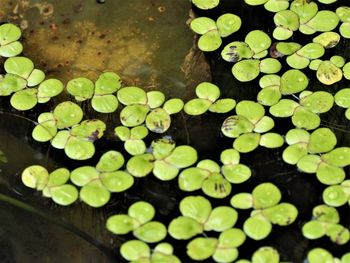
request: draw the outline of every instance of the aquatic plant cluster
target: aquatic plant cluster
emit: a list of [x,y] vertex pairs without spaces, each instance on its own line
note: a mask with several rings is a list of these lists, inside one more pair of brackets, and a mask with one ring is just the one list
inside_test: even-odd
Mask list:
[[[157,211],[151,203],[143,201],[134,202],[124,213],[110,216],[106,223],[107,230],[116,235],[132,234],[132,238],[118,248],[122,257],[129,262],[175,263],[181,261],[175,254],[174,244],[165,241],[186,242],[188,258],[195,261],[210,259],[215,262],[270,263],[280,262],[280,253],[272,246],[262,246],[252,254],[250,259],[240,259],[239,247],[248,239],[259,241],[269,236],[274,225],[285,226],[293,224],[298,216],[298,208],[291,203],[283,201],[284,197],[278,187],[269,181],[258,184],[251,191],[231,194],[233,188],[249,180],[252,174],[250,167],[240,162],[241,155],[251,152],[259,147],[278,148],[285,146],[281,160],[305,173],[315,174],[320,184],[326,186],[322,196],[324,203],[314,207],[308,222],[304,222],[300,229],[305,238],[312,240],[326,236],[337,245],[349,245],[350,235],[349,226],[341,224],[338,207],[350,204],[350,181],[344,169],[350,165],[350,147],[339,145],[336,134],[329,128],[321,127],[321,116],[335,107],[345,108],[345,117],[350,121],[350,89],[311,91],[309,87],[309,79],[303,71],[308,68],[316,72],[316,78],[326,87],[338,82],[344,78],[350,80],[350,62],[337,55],[322,60],[326,50],[336,47],[342,38],[350,38],[350,7],[342,6],[333,11],[326,8],[338,0],[307,1],[303,0],[244,0],[245,4],[254,8],[261,5],[269,12],[274,13],[275,28],[271,35],[258,29],[248,33],[242,41],[234,41],[221,48],[222,60],[233,63],[232,74],[239,82],[248,82],[258,78],[261,89],[256,96],[256,101],[220,98],[221,92],[217,85],[207,82],[200,83],[195,90],[196,97],[186,102],[176,98],[167,99],[161,91],[145,91],[139,87],[124,86],[119,76],[112,72],[103,72],[95,82],[85,77],[74,78],[65,85],[58,79],[47,79],[44,72],[36,67],[30,59],[22,56],[21,30],[13,24],[0,25],[0,56],[7,58],[4,64],[5,74],[0,77],[0,96],[11,96],[10,103],[18,111],[30,110],[40,103],[45,103],[62,92],[69,94],[74,100],[61,102],[49,112],[39,113],[32,137],[37,142],[49,142],[54,148],[63,150],[68,157],[74,160],[88,160],[95,155],[94,142],[102,137],[107,128],[114,129],[115,139],[122,141],[129,157],[117,150],[105,152],[96,164],[78,167],[71,171],[62,167],[50,172],[41,165],[28,166],[22,173],[22,182],[28,187],[41,191],[43,196],[62,206],[68,206],[79,200],[92,207],[98,208],[107,204],[113,193],[119,193],[131,188],[138,178],[152,175],[161,181],[172,181],[183,193],[201,191],[202,195],[188,195],[179,202],[177,216],[166,222],[155,221]],[[145,140],[150,133],[163,134],[171,127],[172,115],[182,112],[191,116],[203,115],[208,112],[227,115],[219,129],[225,137],[232,138],[232,147],[221,152],[220,163],[209,159],[200,160],[198,151],[189,145],[178,145],[168,136],[157,138],[147,146]],[[190,27],[198,35],[198,48],[205,52],[219,50],[224,39],[239,30],[244,22],[236,14],[226,13],[214,20],[208,17],[198,17],[191,20]],[[336,258],[324,248],[316,247],[307,252],[306,261],[312,263],[333,262],[350,263],[350,252]],[[81,104],[87,100],[96,112],[103,114],[115,113],[120,108],[120,126],[112,127],[98,119],[85,119]],[[290,118],[294,128],[283,135],[273,131],[277,118]],[[192,0],[193,5],[204,10],[215,8],[221,0]],[[312,42],[304,44],[286,41],[298,34],[313,35]],[[243,227],[235,226],[244,210],[250,210],[250,216],[243,218]],[[228,204],[213,207],[212,201],[230,197]],[[0,161],[5,162],[7,158],[0,152]],[[282,73],[278,73],[284,68],[283,63],[289,68]]]

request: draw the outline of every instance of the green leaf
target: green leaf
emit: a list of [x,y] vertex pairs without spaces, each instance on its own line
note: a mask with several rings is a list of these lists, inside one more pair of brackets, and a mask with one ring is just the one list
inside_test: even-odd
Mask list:
[[217,29],[217,27],[215,21],[210,18],[206,17],[198,17],[194,19],[193,19],[190,24],[191,29],[196,33],[202,35],[208,32],[208,31]]
[[154,158],[152,154],[144,154],[140,155],[134,156],[128,160],[126,167],[127,169],[130,174],[136,177],[143,177],[147,175],[153,170],[154,166]]
[[142,258],[149,258],[151,253],[149,246],[145,243],[141,241],[137,240],[130,240],[124,243],[123,243],[121,247],[120,248],[120,252],[123,258],[124,258],[129,261],[134,261],[138,260]]
[[22,173],[21,178],[24,185],[30,188],[32,188],[40,191],[44,189],[48,182],[49,178],[49,174],[47,170],[43,167],[39,165],[33,165],[26,168],[25,169]]
[[161,180],[166,181],[174,179],[178,174],[179,173],[179,169],[173,165],[166,162],[167,161],[161,160],[156,160],[154,163],[153,173],[155,176],[156,177]]
[[221,130],[223,134],[227,137],[232,138],[236,138],[242,134],[252,132],[254,128],[254,126],[247,118],[243,116],[235,115],[236,116],[231,116],[226,119],[225,120],[222,125]]
[[277,205],[263,210],[263,214],[272,224],[276,224],[282,226],[286,226],[291,224],[295,221],[298,214],[298,210],[297,209],[294,205],[287,203],[281,203]]
[[319,116],[316,114],[302,107],[297,107],[299,108],[296,108],[292,117],[292,121],[296,128],[303,128],[307,130],[312,130],[317,128],[318,127],[319,127],[321,121]]
[[330,206],[337,207],[344,205],[349,200],[349,196],[345,193],[344,188],[343,186],[339,185],[334,185],[329,187],[328,187],[324,190],[323,195],[323,200],[326,204]]
[[312,132],[310,136],[310,140],[308,144],[308,152],[312,154],[317,153],[323,153],[331,151],[335,146],[337,142],[337,139],[334,133],[328,128],[319,128]]
[[287,95],[297,93],[307,88],[309,82],[307,77],[304,73],[299,70],[293,69],[287,71],[282,75],[281,80],[281,87],[280,92],[281,90],[282,95]]
[[221,46],[222,42],[220,35],[218,30],[211,30],[200,37],[198,41],[198,48],[202,51],[207,52],[211,52],[216,50]]
[[84,166],[74,169],[71,173],[70,178],[73,183],[78,186],[83,186],[94,180],[99,178],[99,173],[96,169],[95,167],[89,166]]
[[229,229],[233,227],[235,224],[238,218],[238,214],[235,209],[232,208],[227,206],[220,206],[213,209],[208,219],[205,223],[204,228],[205,231],[212,231],[221,232]]
[[80,191],[80,199],[85,203],[92,207],[98,208],[103,206],[108,203],[108,202],[110,198],[110,192],[104,187],[100,181],[93,181],[83,186]]
[[211,83],[207,82],[201,82],[196,88],[196,95],[201,99],[205,99],[213,102],[217,100],[219,98],[220,94],[220,89],[215,85]]
[[298,161],[297,166],[302,172],[309,173],[316,173],[318,166],[322,160],[321,159],[318,155],[307,155],[305,156],[304,156]]
[[215,238],[204,238],[200,237],[193,240],[187,245],[187,254],[191,259],[198,260],[204,260],[212,256],[215,252],[218,240]]
[[13,24],[9,23],[5,23],[0,26],[0,46],[3,46],[11,43],[12,42],[17,41],[21,36],[21,32],[20,28]]
[[131,105],[124,107],[120,114],[120,118],[122,125],[129,127],[133,127],[141,125],[145,120],[148,112],[149,112],[149,110],[148,106],[136,104],[132,105]]
[[222,37],[226,37],[236,32],[240,29],[242,22],[240,18],[236,15],[228,13],[222,15],[217,19],[216,24],[218,29],[221,36]]
[[[31,72],[30,76],[27,79],[27,85],[30,87],[36,86],[43,82],[45,78],[45,74],[43,71],[36,69],[35,69]],[[57,93],[57,88],[60,89],[60,84],[64,85],[61,83],[57,83],[59,82],[54,81],[54,85],[55,84],[57,85],[55,90],[56,90]],[[51,81],[47,82],[50,83]],[[63,86],[62,89],[63,91]]]
[[175,148],[175,145],[176,147],[174,140],[164,138],[162,139],[153,140],[151,144],[152,150],[152,152],[155,157],[155,158],[159,160],[169,156]]
[[83,112],[79,105],[69,101],[66,101],[61,103],[56,106],[53,112],[54,116],[57,121],[57,128],[62,129],[70,127],[77,124],[81,121],[83,117]]
[[332,185],[341,183],[345,178],[346,176],[345,171],[341,168],[321,162],[318,167],[316,175],[318,180],[322,183],[328,185]]
[[107,230],[117,235],[123,235],[128,233],[134,230],[134,227],[133,220],[130,216],[126,215],[120,214],[119,215],[115,215],[111,216],[107,219],[106,226]]
[[235,107],[236,103],[234,99],[227,98],[225,99],[220,99],[216,101],[209,107],[209,111],[217,113],[226,113],[230,111]]
[[243,229],[247,236],[254,240],[261,240],[265,238],[270,234],[272,230],[272,226],[271,223],[264,218],[262,217],[250,217],[244,222]]
[[253,205],[255,209],[259,209],[271,207],[277,205],[280,201],[282,196],[280,191],[274,184],[270,183],[263,183],[255,187],[252,193],[253,201]]
[[66,88],[69,94],[70,94],[75,97],[76,101],[83,101],[92,98],[92,97],[94,93],[94,83],[90,80],[86,78],[80,77],[79,78],[75,78],[69,81],[68,82]]
[[264,116],[265,112],[264,107],[258,103],[252,101],[244,100],[242,101],[240,101],[236,106],[236,114],[242,116],[243,116],[248,119],[251,123],[255,124]]
[[259,146],[260,138],[261,137],[260,134],[254,133],[247,133],[242,135],[241,135],[237,138],[235,140],[233,144],[233,148],[242,153],[246,153],[250,152],[254,150]]
[[119,90],[117,95],[118,99],[121,103],[125,105],[140,104],[146,104],[147,102],[147,95],[145,91],[138,87],[125,87]]
[[212,210],[212,208],[210,202],[205,198],[201,196],[187,196],[181,200],[179,207],[180,211],[183,216],[191,218],[202,224],[204,224],[208,219],[211,214]]
[[232,228],[222,232],[219,237],[219,241],[218,248],[222,247],[223,248],[234,247],[238,247],[242,245],[246,239],[246,237],[244,233],[241,229],[236,228]]
[[339,106],[345,108],[349,108],[350,106],[350,88],[345,88],[340,90],[334,95],[335,103]]
[[153,221],[144,224],[137,228],[133,231],[134,236],[143,241],[149,243],[154,243],[158,242],[162,240],[166,237],[167,233],[167,229],[166,228],[162,223]]
[[10,73],[25,78],[25,79],[29,77],[34,68],[34,66],[33,62],[29,59],[25,57],[13,57],[7,59],[4,64],[4,67],[7,73]]
[[25,111],[33,108],[38,103],[37,94],[37,89],[32,88],[29,88],[18,91],[12,95],[10,102],[12,107],[16,109],[21,111]]
[[64,168],[59,168],[50,173],[49,178],[47,185],[49,187],[59,186],[63,185],[68,181],[70,177],[70,173],[68,169]]
[[187,240],[203,232],[203,227],[200,223],[193,219],[187,217],[181,216],[172,220],[169,225],[168,230],[170,236],[178,240]]
[[278,252],[278,251],[271,247],[262,247],[255,251],[252,257],[252,263],[278,263],[280,262],[280,258]]
[[314,248],[308,252],[307,258],[308,262],[313,263],[329,263],[334,262],[334,259],[331,253],[330,253],[326,250],[322,248]]
[[331,85],[335,83],[340,81],[342,79],[343,75],[341,70],[331,62],[329,61],[323,61],[318,67],[316,75],[318,80],[322,83],[326,85]]
[[236,62],[241,60],[244,58],[249,59],[253,57],[254,53],[248,45],[244,42],[235,41],[226,45],[223,49],[221,53],[222,58],[226,61],[229,62]]
[[260,72],[260,62],[259,60],[247,59],[248,60],[243,60],[236,63],[232,68],[232,73],[234,77],[238,80],[242,82],[246,82],[254,80],[259,74]]
[[257,54],[269,48],[271,44],[271,40],[269,36],[264,32],[260,30],[253,30],[246,35],[245,40],[245,44],[246,42],[256,55]]
[[222,168],[222,173],[224,176],[229,182],[234,184],[238,184],[242,183],[246,181],[250,178],[252,173],[249,167],[245,165],[241,164],[234,164],[232,165],[223,165]]
[[249,193],[238,193],[231,198],[230,203],[233,207],[240,209],[249,209],[253,207],[253,196]]
[[56,96],[62,92],[64,87],[63,83],[60,80],[56,79],[49,79],[42,81],[38,88],[38,92],[37,97],[38,95],[39,104],[41,101],[41,99],[51,98]]
[[308,239],[317,239],[323,237],[326,233],[326,225],[325,223],[314,220],[307,222],[302,228],[302,232],[305,238],[306,237]]
[[204,179],[207,178],[210,174],[211,173],[207,171],[199,168],[193,167],[184,170],[180,173],[178,181],[179,187],[182,191],[192,191],[201,189]]
[[92,142],[83,140],[76,137],[70,137],[67,142],[64,149],[67,156],[72,159],[75,160],[86,160],[90,158],[94,155],[95,151],[95,148]]
[[163,133],[169,129],[171,123],[171,119],[169,115],[164,109],[160,108],[155,108],[157,109],[153,109],[147,116],[145,122],[148,129],[153,132],[158,133]]
[[121,168],[125,161],[123,156],[120,152],[111,150],[105,153],[101,156],[99,161],[96,166],[96,168],[98,171],[105,172],[112,172],[117,170],[120,168]]
[[111,94],[117,91],[121,86],[121,80],[119,76],[115,73],[111,72],[106,72],[101,74],[95,83],[95,95],[104,95]]
[[185,145],[183,145],[175,148],[169,156],[165,158],[165,161],[177,167],[178,168],[183,168],[188,167],[194,164],[197,160],[198,156],[197,157],[197,152],[193,147]]
[[174,114],[179,112],[183,109],[184,105],[184,103],[181,99],[175,98],[169,100],[164,103],[163,108],[169,115]]
[[165,96],[162,92],[158,91],[150,91],[146,93],[147,97],[147,103],[151,109],[153,109],[159,107],[163,104],[165,100]]
[[350,148],[348,147],[339,147],[326,154],[322,155],[322,159],[328,163],[329,164],[340,167],[344,167],[350,165]]
[[207,9],[211,9],[215,7],[219,4],[220,0],[192,0],[192,3],[199,8],[202,9],[206,10]]
[[200,115],[205,113],[209,108],[212,104],[212,102],[208,100],[198,98],[188,101],[184,106],[184,110],[186,114],[191,115]]
[[101,113],[112,113],[116,111],[118,107],[119,104],[117,99],[115,95],[107,94],[105,95],[96,95],[92,97],[91,104],[94,110]]
[[155,208],[149,203],[143,201],[139,201],[134,203],[129,207],[128,211],[128,215],[134,219],[136,219],[139,224],[141,225],[152,220],[154,218],[155,214]]
[[60,205],[65,206],[71,205],[73,203],[78,199],[79,193],[75,186],[68,184],[67,184],[51,188],[50,191],[51,196],[54,202]]
[[284,138],[280,135],[279,134],[270,132],[270,133],[263,134],[261,137],[259,144],[260,145],[267,148],[277,148],[281,147],[284,143]]
[[132,186],[134,182],[134,178],[129,174],[125,172],[121,171],[118,171],[114,172],[108,172],[103,173],[100,175],[103,185],[111,192],[122,192],[128,189]]
[[5,78],[0,78],[0,95],[3,96],[7,96],[11,95],[11,93],[22,90],[26,87],[27,83],[26,82],[23,78],[13,74],[7,74],[3,77]]
[[100,120],[96,119],[89,119],[91,120],[86,120],[82,122],[78,125],[75,125],[71,130],[71,135],[77,136],[78,137],[82,139],[87,139],[92,142],[102,137],[106,128],[106,124]]
[[227,197],[231,192],[232,188],[231,184],[220,174],[218,173],[213,173],[205,180],[204,181],[202,185],[202,189],[205,194],[213,198],[218,198],[218,199]]

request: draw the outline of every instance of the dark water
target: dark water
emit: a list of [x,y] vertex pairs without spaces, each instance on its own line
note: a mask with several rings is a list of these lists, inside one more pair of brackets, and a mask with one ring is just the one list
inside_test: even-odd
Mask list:
[[[77,204],[68,208],[59,207],[23,186],[20,181],[20,173],[27,166],[35,163],[45,165],[50,170],[63,165],[70,169],[87,164],[94,164],[102,153],[111,149],[123,151],[122,144],[114,140],[111,132],[96,143],[97,150],[93,159],[85,162],[72,162],[60,151],[33,141],[30,134],[34,124],[24,118],[35,119],[38,112],[49,110],[57,102],[36,108],[31,112],[21,113],[11,110],[7,98],[0,98],[0,148],[10,160],[7,164],[0,164],[0,194],[10,196],[34,208],[31,212],[0,201],[0,254],[1,262],[17,263],[36,262],[110,262],[109,254],[113,253],[115,258],[114,262],[123,262],[118,253],[118,245],[132,236],[115,237],[104,230],[104,222],[108,216],[117,213],[125,213],[129,205],[138,200],[144,200],[153,204],[158,212],[155,220],[160,220],[167,225],[171,219],[179,215],[178,203],[186,195],[178,189],[176,179],[169,182],[160,182],[151,175],[137,180],[134,186],[124,193],[114,195],[108,205],[101,209],[91,209],[83,204]],[[299,209],[299,215],[295,223],[287,227],[273,226],[273,232],[267,239],[257,242],[248,239],[239,249],[241,258],[250,258],[252,253],[259,247],[269,245],[274,247],[279,251],[282,261],[302,262],[311,248],[319,246],[327,249],[338,257],[350,251],[349,245],[337,246],[330,242],[327,237],[312,242],[304,238],[301,233],[301,226],[311,218],[312,208],[322,203],[321,194],[325,187],[318,182],[315,175],[301,173],[293,166],[285,164],[281,158],[283,149],[270,150],[260,148],[250,154],[241,154],[241,163],[248,165],[253,170],[253,176],[246,183],[234,186],[231,194],[247,191],[251,192],[254,187],[262,182],[271,182],[277,185],[282,192],[283,201],[292,203]],[[173,117],[173,125],[166,135],[171,135],[178,144],[189,144],[198,150],[200,159],[209,158],[219,162],[219,157],[222,150],[232,147],[232,140],[223,136],[220,131],[221,124],[228,115],[217,115],[209,113],[199,117],[190,117],[179,114]],[[259,28],[272,35],[273,27],[272,20],[273,14],[267,13],[260,7],[249,7],[240,1],[223,0],[219,7],[209,11],[193,9],[198,15],[216,18],[222,13],[231,12],[240,16],[244,23],[239,32],[225,39],[223,45],[235,40],[243,40],[248,31]],[[219,51],[205,55],[211,68],[213,82],[221,87],[223,97],[231,97],[237,100],[249,99],[254,100],[259,89],[257,82],[241,83],[234,79],[231,73],[232,64],[222,61]],[[329,113],[322,115],[322,126],[329,127],[336,133],[339,146],[350,146],[349,123],[344,116],[344,110],[335,107]],[[326,90],[334,94],[348,84],[345,80],[331,87],[322,86],[316,79],[313,71],[306,71],[310,79],[311,90]],[[350,60],[349,41],[343,41],[334,49],[327,51],[326,58],[336,53]],[[186,242],[178,242],[168,237],[166,241],[175,245],[175,253],[185,262],[192,262],[186,255]],[[292,127],[290,120],[278,119],[274,131],[284,134]],[[341,215],[341,224],[350,227],[350,219],[349,206],[337,208]],[[117,114],[113,116],[97,116],[108,122],[111,127],[118,125]],[[244,222],[251,212],[241,211],[236,227],[242,228]],[[309,43],[313,37],[305,37],[295,34],[293,40],[303,44]],[[229,203],[229,198],[221,200],[212,200],[213,206]],[[85,105],[87,117],[91,117],[96,115]],[[339,1],[337,5],[330,5],[331,9],[348,1]],[[160,136],[148,136],[148,143]],[[209,231],[208,236],[218,236]],[[190,195],[203,194],[199,191]],[[349,179],[349,167],[346,172]]]

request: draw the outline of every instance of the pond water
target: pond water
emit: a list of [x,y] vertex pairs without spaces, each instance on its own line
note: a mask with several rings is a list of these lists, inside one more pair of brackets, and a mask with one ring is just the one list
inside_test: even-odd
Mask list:
[[[148,90],[161,90],[169,97],[179,97],[186,100],[194,96],[194,86],[203,81],[211,81],[221,87],[222,97],[231,97],[237,100],[255,99],[259,88],[257,82],[241,83],[232,77],[230,64],[223,61],[218,50],[204,56],[195,46],[195,37],[186,24],[191,15],[189,1],[133,0],[108,0],[102,5],[92,0],[56,1],[22,0],[18,1],[0,0],[0,22],[9,21],[21,25],[23,32],[24,54],[30,58],[50,76],[58,78],[65,82],[74,77],[83,76],[95,79],[102,71],[109,70],[119,73],[126,85],[136,85]],[[6,155],[8,163],[0,163],[0,263],[42,262],[46,263],[69,262],[123,262],[116,248],[130,236],[119,238],[108,233],[103,224],[109,215],[126,211],[130,204],[141,199],[152,203],[158,211],[157,219],[166,223],[178,214],[178,203],[185,196],[172,181],[163,183],[150,176],[138,180],[130,190],[114,196],[107,206],[100,209],[92,209],[81,203],[65,208],[55,205],[22,185],[20,175],[24,168],[33,164],[40,164],[51,170],[57,167],[65,166],[70,169],[87,164],[96,163],[100,155],[107,150],[116,149],[122,151],[122,143],[114,140],[111,132],[96,143],[97,152],[92,160],[78,163],[70,160],[60,151],[32,140],[31,133],[38,112],[47,111],[59,101],[66,99],[65,94],[50,103],[25,113],[16,112],[9,105],[8,98],[0,97],[0,148]],[[233,189],[232,194],[251,190],[259,183],[269,181],[277,185],[282,192],[283,201],[292,203],[299,209],[298,221],[287,227],[274,227],[272,234],[264,241],[247,241],[240,249],[240,258],[248,258],[259,246],[270,245],[279,250],[282,260],[290,262],[302,262],[309,249],[318,246],[327,247],[335,256],[350,251],[349,247],[337,247],[326,238],[311,242],[302,236],[300,229],[305,222],[310,220],[312,207],[322,203],[321,195],[324,188],[320,185],[314,175],[304,174],[281,160],[282,149],[273,150],[259,149],[250,154],[241,155],[241,161],[252,169],[253,175],[249,181]],[[223,136],[218,128],[226,117],[209,113],[201,117],[174,116],[173,124],[167,134],[172,136],[178,144],[189,144],[198,150],[200,159],[208,158],[218,161],[221,150],[231,147],[233,141]],[[224,12],[231,12],[249,21],[235,35],[225,39],[223,45],[235,40],[242,40],[249,30],[259,28],[268,33],[272,32],[272,15],[266,14],[261,7],[251,8],[238,1],[222,1],[220,6],[210,11],[203,11],[193,8],[196,14],[216,18]],[[331,128],[336,133],[339,145],[350,146],[349,123],[343,116],[344,112],[338,108],[331,111],[323,116],[322,126]],[[325,56],[330,57],[333,51],[350,60],[349,41],[344,41]],[[186,263],[192,262],[186,255],[186,242],[175,242],[175,253]],[[118,117],[98,115],[86,107],[86,115],[100,118],[113,127],[118,124]],[[275,131],[284,134],[293,126],[288,120],[277,120]],[[350,210],[343,207],[340,211],[342,225],[350,226]],[[324,89],[311,72],[309,76],[312,90]],[[241,212],[237,226],[241,227],[249,212]],[[332,87],[333,93],[348,84],[343,81]],[[229,198],[213,201],[213,205],[228,204]],[[307,44],[310,39],[295,39]],[[146,141],[150,143],[156,136],[150,136]],[[198,191],[191,194],[202,194]]]

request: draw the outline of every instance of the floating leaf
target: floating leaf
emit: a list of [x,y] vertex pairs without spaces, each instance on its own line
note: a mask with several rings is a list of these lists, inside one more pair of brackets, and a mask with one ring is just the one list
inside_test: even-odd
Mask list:
[[62,129],[67,128],[79,123],[82,120],[83,116],[83,112],[79,105],[69,101],[66,101],[61,103],[56,106],[53,112],[54,116],[57,121],[57,128]]
[[104,187],[100,181],[92,181],[82,187],[80,191],[80,199],[84,202],[90,206],[95,207],[101,207],[105,205],[109,201],[110,197],[110,192]]
[[167,230],[163,224],[159,222],[153,221],[144,224],[137,228],[133,231],[134,236],[143,241],[149,243],[155,243],[160,241],[164,239],[167,234]]
[[218,240],[214,238],[200,238],[202,237],[192,240],[187,246],[187,253],[190,258],[196,260],[204,260],[210,257],[214,254]]
[[200,223],[193,219],[188,217],[181,216],[172,220],[169,225],[168,230],[169,234],[174,238],[180,240],[186,240],[191,238],[203,232],[203,227]]
[[205,198],[201,196],[188,196],[184,198],[183,198],[180,203],[179,208],[182,215],[193,219],[202,224],[204,224],[208,219],[212,211],[212,208],[210,202]]
[[243,228],[247,236],[254,240],[261,240],[265,238],[271,233],[272,229],[272,224],[267,220],[263,218],[265,217],[260,217],[254,216],[256,217],[251,217],[247,219],[244,223]]
[[136,261],[142,258],[149,258],[151,253],[149,246],[145,243],[141,241],[137,240],[130,240],[124,243],[123,243],[121,247],[120,248],[120,252],[123,258],[124,258],[129,261]]
[[154,158],[152,154],[143,154],[135,156],[134,156],[128,160],[127,165],[127,169],[130,174],[136,177],[143,177],[147,175],[153,170],[154,164],[153,165]]
[[216,22],[217,27],[221,36],[222,37],[226,37],[239,30],[241,26],[242,22],[240,18],[236,15],[228,13],[226,14],[224,14],[219,17]]
[[317,70],[316,76],[320,82],[326,85],[331,85],[341,80],[343,75],[341,70],[332,63],[333,62],[327,61],[323,61],[319,66]]
[[47,170],[43,167],[39,165],[34,165],[27,167],[22,173],[21,177],[23,184],[26,185],[26,186],[32,188],[39,190],[39,191],[45,189],[43,188],[47,185],[49,178],[49,174]]

